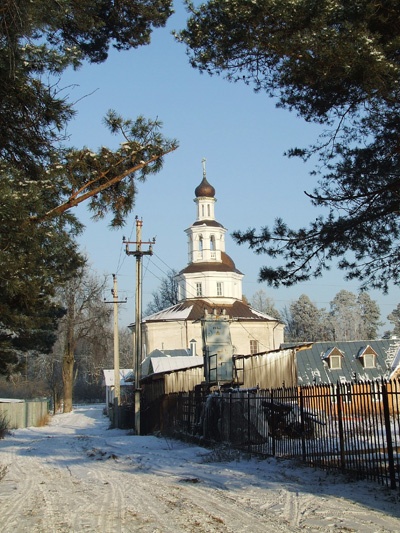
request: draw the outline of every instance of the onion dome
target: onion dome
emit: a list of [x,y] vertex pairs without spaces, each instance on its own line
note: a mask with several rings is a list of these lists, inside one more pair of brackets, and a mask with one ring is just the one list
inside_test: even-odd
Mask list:
[[205,176],[204,176],[201,183],[200,184],[195,190],[195,194],[196,198],[203,197],[209,197],[214,198],[215,196],[215,188],[211,185],[210,185]]

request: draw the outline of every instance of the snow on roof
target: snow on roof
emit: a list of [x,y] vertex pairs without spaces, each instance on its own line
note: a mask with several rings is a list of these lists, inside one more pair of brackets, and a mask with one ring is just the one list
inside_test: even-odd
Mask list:
[[154,357],[166,357],[191,356],[190,350],[188,349],[156,349],[149,353],[147,357],[151,358]]
[[277,321],[279,322],[280,320],[270,315],[268,315],[257,310],[252,307],[250,307],[251,310],[253,314],[265,319],[273,321]]
[[400,365],[400,340],[398,339],[391,339],[393,342],[392,349],[392,353],[391,370],[393,371],[397,369]]
[[172,358],[168,357],[159,357],[151,358],[151,365],[154,374],[159,373],[182,369],[203,365],[203,356],[177,356]]
[[[103,369],[104,378],[105,386],[114,386],[114,369]],[[132,373],[132,369],[121,369],[119,370],[120,376],[120,385],[125,385],[129,384],[125,381],[125,379],[130,373]]]
[[148,316],[144,318],[144,321],[151,320],[183,320],[187,319],[194,305],[186,306],[177,304],[161,311]]
[[[190,302],[186,300],[168,308],[148,316],[143,319],[144,322],[171,321],[182,320],[198,320],[203,318],[206,309],[209,313],[214,313],[217,308],[220,308],[219,313],[225,310],[227,316],[234,320],[251,320],[272,321],[282,323],[280,320],[254,309],[250,306],[239,300],[235,300],[232,304],[228,304],[214,303],[207,299],[196,298],[195,302]],[[132,323],[129,327],[133,327]]]

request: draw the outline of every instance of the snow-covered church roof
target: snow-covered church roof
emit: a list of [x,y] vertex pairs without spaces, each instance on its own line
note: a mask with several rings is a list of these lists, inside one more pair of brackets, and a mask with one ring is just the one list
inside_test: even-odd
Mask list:
[[215,303],[202,299],[195,299],[182,301],[175,305],[143,318],[143,322],[187,320],[196,321],[204,317],[205,311],[211,314],[216,310],[218,314],[222,314],[222,310],[225,310],[225,314],[232,320],[270,321],[279,322],[276,318],[258,311],[243,302],[238,300],[230,304],[226,304],[219,306]]

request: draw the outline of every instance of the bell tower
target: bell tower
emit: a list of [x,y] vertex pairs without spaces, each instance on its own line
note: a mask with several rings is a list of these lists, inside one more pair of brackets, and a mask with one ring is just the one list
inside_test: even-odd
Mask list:
[[178,274],[176,278],[178,285],[178,299],[183,300],[195,298],[206,298],[218,301],[215,303],[225,303],[229,300],[242,299],[242,282],[243,274],[236,269],[232,260],[225,252],[225,236],[227,229],[215,219],[215,188],[207,181],[205,159],[202,160],[203,172],[202,182],[195,188],[196,220],[186,231],[188,239],[188,266]]

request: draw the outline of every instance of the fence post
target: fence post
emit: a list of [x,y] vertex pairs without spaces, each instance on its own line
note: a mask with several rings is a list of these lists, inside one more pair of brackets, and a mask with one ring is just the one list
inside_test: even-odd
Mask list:
[[395,490],[396,486],[395,466],[394,463],[392,436],[390,422],[390,417],[387,386],[387,383],[382,380],[382,395],[384,412],[384,416],[386,435],[388,455],[389,469],[390,488]]
[[187,430],[188,434],[191,434],[191,418],[192,400],[192,391],[189,391],[188,394],[188,411],[187,426]]
[[275,458],[276,452],[275,431],[275,413],[273,399],[274,401],[274,389],[270,389],[271,395],[271,431],[270,433],[272,437],[272,454]]
[[306,452],[305,437],[305,433],[304,412],[303,390],[303,389],[304,388],[300,387],[299,397],[300,405],[301,428],[302,452],[302,459],[304,463],[306,460]]
[[345,452],[344,435],[343,427],[342,410],[341,397],[340,384],[338,381],[336,384],[337,412],[338,420],[339,437],[340,449],[340,462],[342,470],[344,470],[346,466]]
[[225,426],[224,422],[225,418],[225,406],[224,395],[222,391],[220,393],[220,442],[224,442],[224,434]]
[[231,445],[232,443],[232,429],[231,431],[232,423],[232,393],[233,392],[229,391],[229,423],[228,421],[229,427],[229,433],[228,440]]
[[251,436],[250,417],[250,394],[248,390],[247,392],[247,424],[248,444],[248,450],[249,454],[251,450]]

